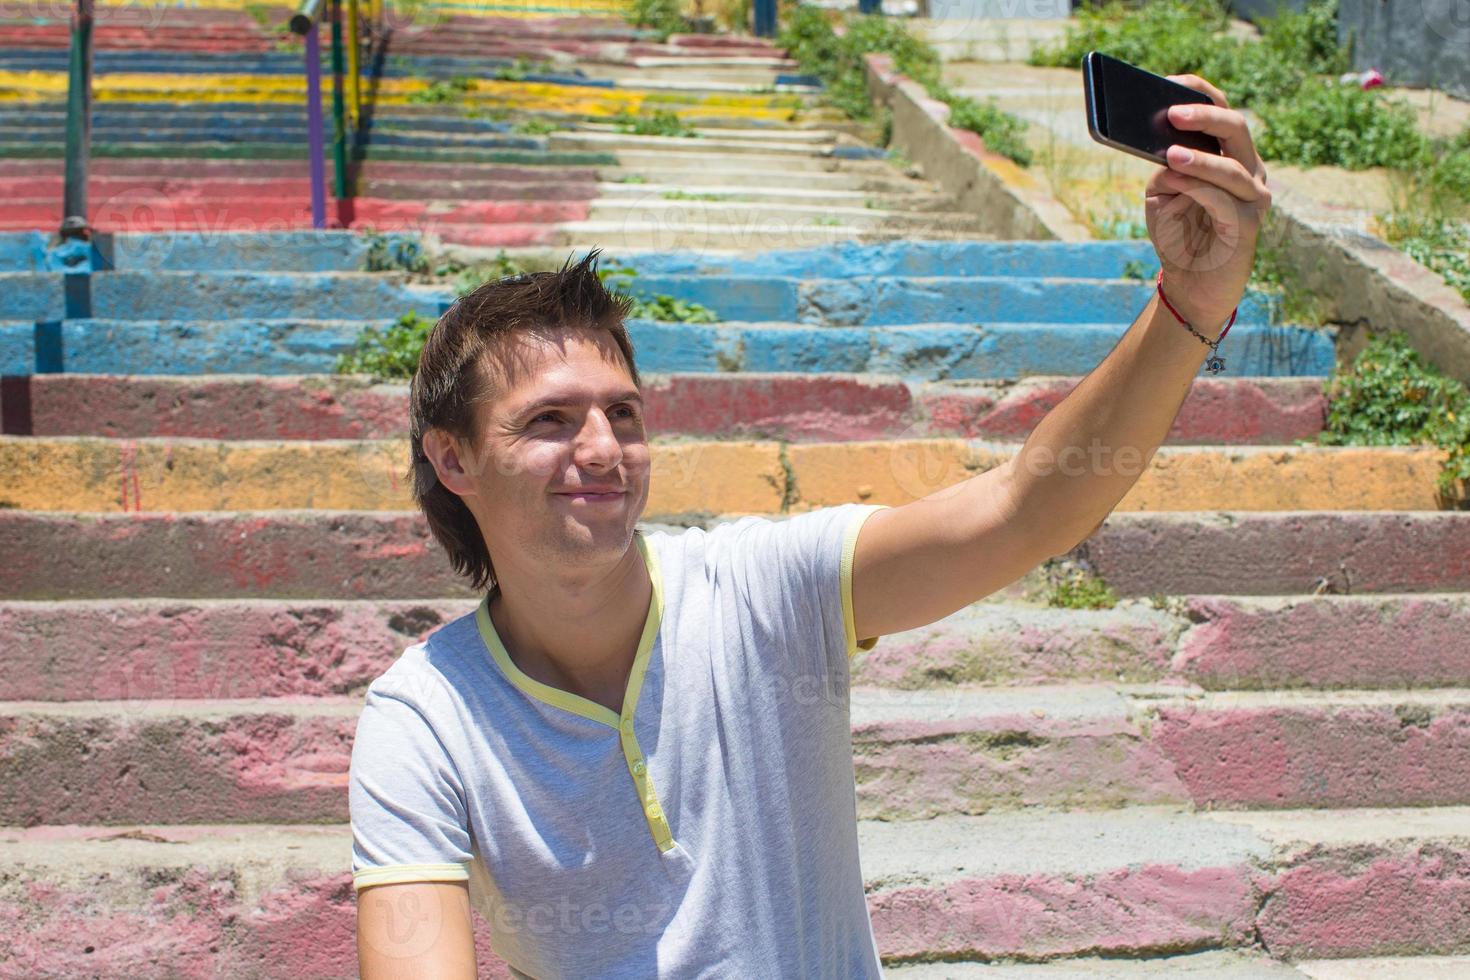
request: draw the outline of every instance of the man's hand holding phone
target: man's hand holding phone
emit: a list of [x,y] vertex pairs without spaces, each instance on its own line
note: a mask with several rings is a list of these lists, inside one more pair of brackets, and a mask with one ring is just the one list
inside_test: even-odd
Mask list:
[[1242,296],[1251,271],[1259,228],[1271,199],[1264,168],[1241,112],[1230,108],[1224,95],[1211,83],[1193,74],[1159,76],[1093,50],[1082,59],[1088,132],[1098,142],[1161,165],[1147,184],[1144,213],[1150,238],[1162,263],[1164,293],[1187,320],[1205,335],[1216,337]]
[[1258,234],[1271,200],[1264,165],[1255,147],[1244,115],[1233,109],[1218,88],[1194,74],[1166,76],[1171,80],[1207,95],[1213,104],[1173,105],[1168,108],[1168,123],[1181,130],[1201,132],[1217,138],[1222,148],[1221,154],[1200,152],[1176,144],[1167,147],[1167,167],[1154,172],[1145,190],[1145,219],[1150,238],[1162,264],[1164,292],[1182,315],[1207,337],[1216,338],[1243,295],[1252,270]]

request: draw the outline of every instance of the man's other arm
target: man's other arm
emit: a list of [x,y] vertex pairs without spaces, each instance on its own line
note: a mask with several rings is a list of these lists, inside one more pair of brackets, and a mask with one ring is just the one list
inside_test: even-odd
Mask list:
[[415,882],[377,885],[361,888],[357,896],[357,944],[361,980],[476,980],[476,958],[471,921],[467,881],[446,882]]

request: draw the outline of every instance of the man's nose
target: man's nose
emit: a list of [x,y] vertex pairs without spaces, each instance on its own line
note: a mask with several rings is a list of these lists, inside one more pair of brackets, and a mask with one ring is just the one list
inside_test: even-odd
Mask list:
[[621,460],[621,447],[610,421],[602,410],[594,408],[587,415],[586,421],[578,434],[575,449],[576,461],[580,464],[602,465],[608,467],[616,466]]

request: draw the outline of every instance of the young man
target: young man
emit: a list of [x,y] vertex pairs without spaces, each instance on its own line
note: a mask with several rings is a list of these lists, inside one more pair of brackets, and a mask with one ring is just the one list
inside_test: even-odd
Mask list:
[[489,922],[493,949],[523,977],[874,977],[881,973],[860,874],[847,693],[849,658],[884,634],[925,626],[993,592],[1089,536],[1130,488],[1164,438],[1209,348],[1244,292],[1270,191],[1244,120],[1213,86],[1194,76],[1173,76],[1210,96],[1215,105],[1171,109],[1172,123],[1219,137],[1224,155],[1185,154],[1178,146],[1148,184],[1145,217],[1163,269],[1161,287],[1189,330],[1154,296],[1108,357],[1038,425],[1012,461],[905,506],[843,504],[774,521],[751,516],[707,530],[646,534],[636,527],[649,495],[650,457],[624,307],[602,290],[591,257],[561,271],[491,282],[458,302],[435,327],[412,385],[414,492],[455,568],[489,593],[478,609],[411,648],[370,687],[353,748],[350,788],[362,977],[474,977],[470,894]]

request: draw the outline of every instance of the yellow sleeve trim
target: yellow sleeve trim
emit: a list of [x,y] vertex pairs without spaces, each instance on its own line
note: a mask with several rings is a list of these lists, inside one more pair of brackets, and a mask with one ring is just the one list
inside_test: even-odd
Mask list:
[[463,863],[432,863],[428,864],[402,864],[360,869],[353,872],[354,891],[374,885],[419,882],[450,881],[468,880],[469,876],[468,868]]
[[871,650],[878,641],[879,637],[864,638],[860,643],[856,637],[852,595],[853,562],[858,535],[862,526],[871,515],[879,510],[889,509],[888,505],[872,504],[853,516],[845,531],[840,569],[840,586],[847,656],[851,658],[859,650]]

